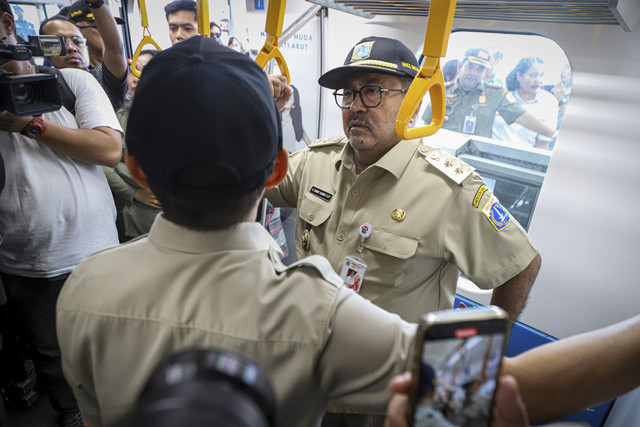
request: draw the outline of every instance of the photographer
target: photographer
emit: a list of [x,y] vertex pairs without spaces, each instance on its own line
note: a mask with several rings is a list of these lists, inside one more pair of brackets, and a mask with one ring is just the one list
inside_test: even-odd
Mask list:
[[[121,157],[121,129],[108,99],[96,80],[83,70],[63,69],[61,74],[75,97],[75,116],[65,107],[38,117],[16,115],[8,111],[0,111],[0,146],[6,169],[6,185],[0,197],[0,230],[3,240],[0,250],[0,275],[6,291],[11,318],[23,340],[31,344],[38,376],[43,381],[53,407],[60,413],[59,426],[79,425],[78,410],[73,395],[62,374],[59,349],[55,333],[55,306],[58,294],[66,278],[79,262],[92,253],[118,243],[115,225],[115,209],[110,191],[100,165],[115,166]],[[22,75],[34,75],[35,67],[30,59],[14,59],[12,47],[16,42],[15,24],[8,1],[0,0],[0,38],[3,42],[0,68],[6,72]],[[12,100],[0,99],[5,107]]]
[[[86,2],[82,0],[74,3],[69,10],[70,18],[61,15],[57,15],[41,23],[39,31],[41,35],[49,35],[64,36],[66,45],[66,56],[54,57],[46,57],[57,69],[70,68],[79,68],[90,72],[98,81],[108,96],[115,111],[123,106],[127,88],[126,79],[128,69],[122,41],[120,37],[116,23],[108,7],[101,1]],[[99,61],[95,58],[90,58],[89,48],[96,50],[96,45],[101,46],[101,54]],[[90,22],[94,23],[95,28],[91,28]],[[89,35],[89,40],[85,35]]]

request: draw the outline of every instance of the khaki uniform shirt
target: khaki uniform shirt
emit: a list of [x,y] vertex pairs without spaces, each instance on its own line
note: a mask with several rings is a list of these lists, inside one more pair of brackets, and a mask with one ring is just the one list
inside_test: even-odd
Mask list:
[[[494,119],[497,111],[503,117],[507,124],[511,124],[526,112],[525,108],[516,101],[515,97],[506,90],[501,84],[481,82],[475,89],[468,92],[464,91],[457,83],[449,82],[446,85],[446,100],[445,121],[442,127],[456,132],[465,133],[491,138]],[[425,122],[430,123],[432,115],[431,106],[429,105],[423,116]],[[474,116],[475,126],[464,128],[469,116]]]
[[[298,259],[313,254],[324,255],[339,273],[346,256],[356,254],[360,239],[359,228],[364,223],[372,224],[373,232],[365,241],[361,256],[368,266],[359,293],[386,310],[397,313],[407,321],[418,321],[421,314],[452,307],[460,270],[480,288],[491,289],[499,286],[526,268],[538,252],[520,225],[500,205],[473,168],[439,149],[423,145],[420,140],[401,141],[376,163],[356,176],[352,150],[345,137],[331,140],[318,141],[309,147],[290,156],[290,166],[286,178],[278,187],[267,192],[267,197],[275,206],[297,206],[296,245]],[[302,246],[302,234],[309,227],[309,251]]]
[[153,370],[167,356],[184,349],[214,347],[238,351],[258,363],[271,379],[276,396],[277,426],[317,426],[328,399],[339,397],[356,406],[383,412],[390,397],[388,383],[392,376],[406,369],[416,328],[345,289],[324,258],[314,257],[287,268],[279,260],[279,247],[258,223],[243,223],[222,232],[196,232],[178,226],[159,216],[147,237],[90,256],[75,269],[60,294],[57,309],[57,325],[64,372],[75,393],[83,416],[87,421],[104,427],[121,426]]

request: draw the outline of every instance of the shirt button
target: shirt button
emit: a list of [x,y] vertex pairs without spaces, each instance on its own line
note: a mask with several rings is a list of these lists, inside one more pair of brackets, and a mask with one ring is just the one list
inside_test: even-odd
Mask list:
[[361,194],[360,193],[358,189],[354,189],[351,194],[353,195],[351,196],[357,197]]
[[308,217],[309,221],[313,221],[315,218],[314,214],[310,214]]
[[345,237],[346,236],[342,233],[339,233],[337,237],[338,241],[343,241]]

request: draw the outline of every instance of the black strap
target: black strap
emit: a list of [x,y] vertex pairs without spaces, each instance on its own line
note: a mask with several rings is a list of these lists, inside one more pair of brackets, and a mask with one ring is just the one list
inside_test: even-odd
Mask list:
[[61,99],[62,105],[75,116],[75,108],[76,98],[74,94],[68,85],[63,76],[60,70],[51,67],[38,65],[36,67],[36,72],[40,73],[53,74],[57,76],[57,82]]

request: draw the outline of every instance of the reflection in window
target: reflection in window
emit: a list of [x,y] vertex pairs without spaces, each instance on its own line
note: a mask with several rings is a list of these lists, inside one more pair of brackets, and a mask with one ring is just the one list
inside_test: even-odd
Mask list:
[[[446,100],[445,121],[442,128],[461,135],[455,138],[445,130],[428,142],[440,146],[475,167],[502,203],[525,228],[529,226],[571,90],[571,72],[567,57],[559,46],[550,39],[536,35],[457,31],[451,34],[447,54],[441,61],[446,83]],[[428,95],[423,102],[423,110],[419,113],[420,125],[430,123],[432,115]]]

